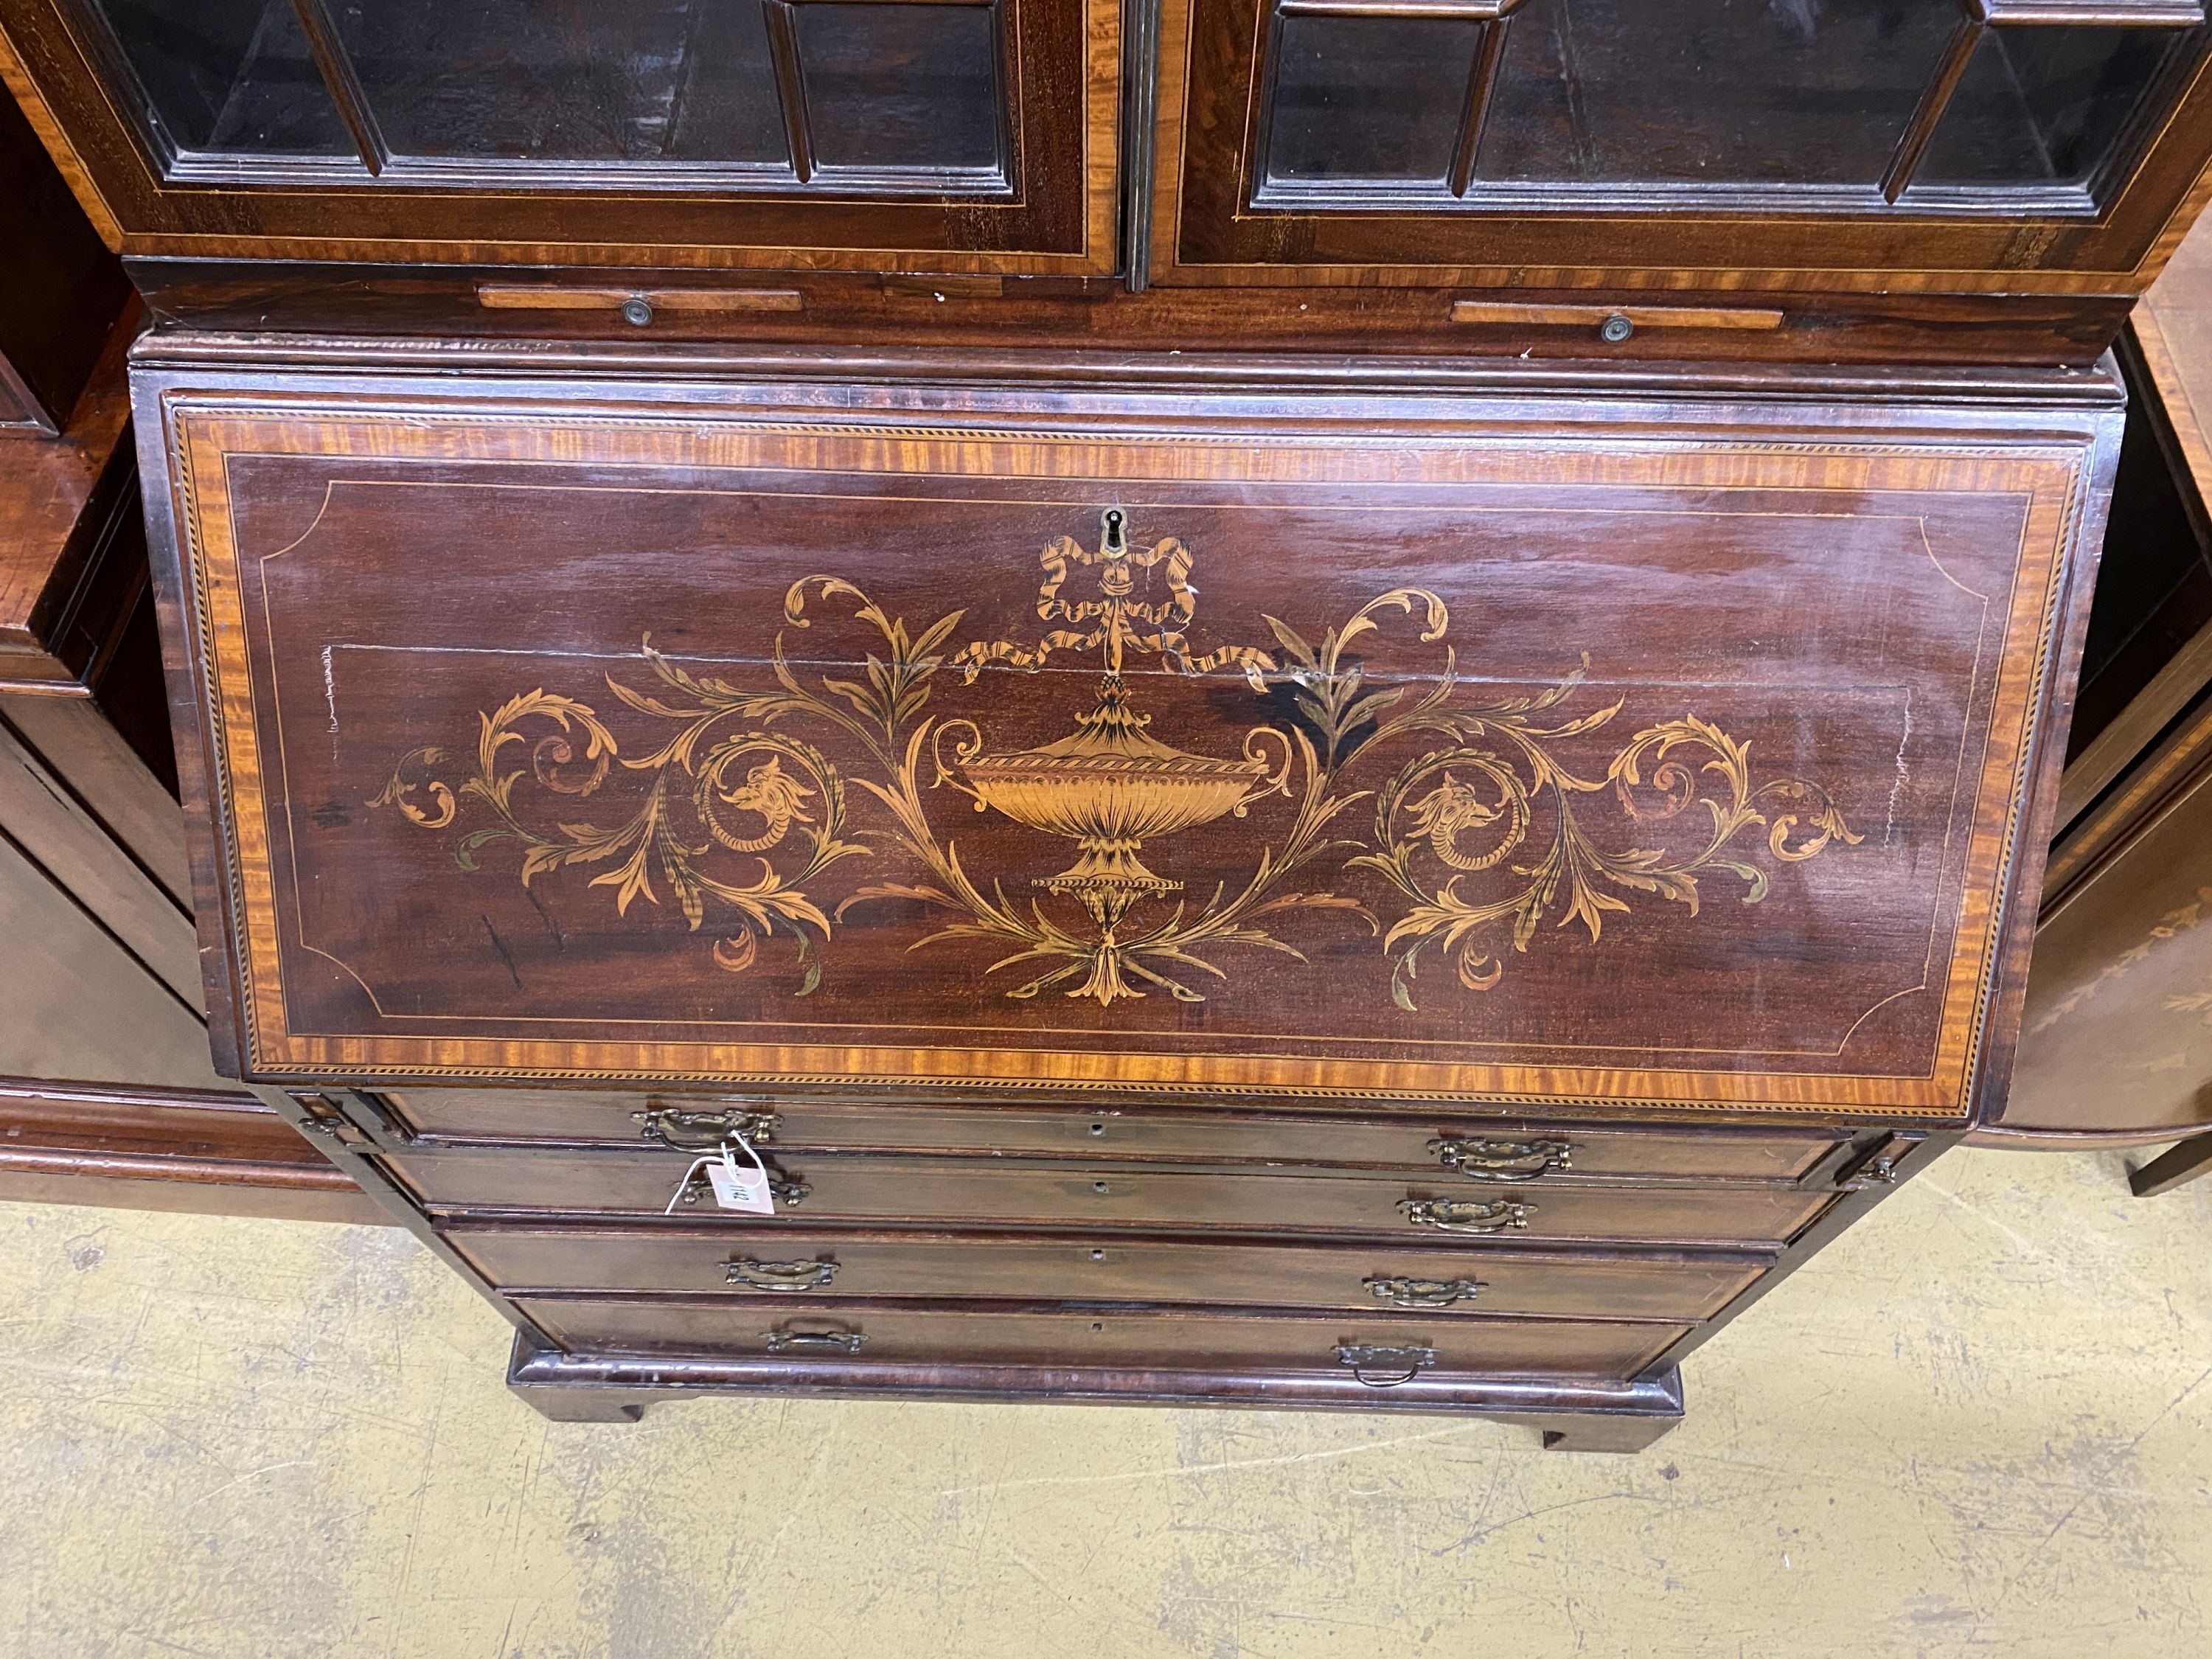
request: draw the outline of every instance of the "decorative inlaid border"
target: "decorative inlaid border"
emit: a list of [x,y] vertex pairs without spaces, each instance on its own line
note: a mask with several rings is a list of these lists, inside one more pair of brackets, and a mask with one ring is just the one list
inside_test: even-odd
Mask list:
[[[2063,566],[2084,511],[2090,439],[2031,435],[2013,445],[1933,437],[1917,442],[1674,441],[1595,429],[1492,438],[1462,433],[1352,440],[1177,429],[1165,422],[1109,435],[1006,426],[757,420],[690,410],[679,418],[583,416],[538,408],[445,413],[263,398],[210,399],[167,393],[172,471],[200,651],[249,1070],[267,1077],[555,1079],[599,1082],[821,1085],[1231,1095],[1873,1113],[1950,1118],[1964,1115],[1988,1019],[2003,892],[2016,859],[2033,732],[2057,631]],[[1959,917],[1933,1065],[1919,1077],[1760,1074],[1727,1071],[1285,1058],[1261,1054],[1120,1054],[939,1045],[587,1042],[315,1035],[292,1031],[285,1012],[267,811],[226,465],[229,455],[251,452],[386,459],[605,461],[716,467],[780,465],[787,470],[939,471],[971,477],[1085,477],[1080,450],[1111,448],[1115,478],[1190,478],[1176,459],[1204,448],[1209,482],[1287,477],[1273,460],[1298,451],[1328,469],[1380,444],[1400,454],[1428,439],[1481,475],[1442,482],[1896,493],[2013,493],[2027,497],[2017,578],[2004,628],[1957,905]],[[759,459],[757,446],[780,438],[844,441],[842,465]]]

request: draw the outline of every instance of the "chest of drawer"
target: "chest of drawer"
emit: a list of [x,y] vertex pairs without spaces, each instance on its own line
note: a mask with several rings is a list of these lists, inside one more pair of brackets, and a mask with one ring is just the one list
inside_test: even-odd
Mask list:
[[436,1137],[589,1144],[646,1140],[704,1152],[733,1129],[784,1156],[814,1151],[938,1152],[1202,1164],[1448,1170],[1473,1181],[1516,1185],[1559,1173],[1796,1178],[1814,1164],[1842,1136],[1834,1128],[1662,1130],[1491,1121],[1448,1110],[1388,1119],[1140,1109],[1103,1099],[1092,1109],[943,1109],[928,1103],[888,1104],[684,1098],[544,1090],[409,1090],[380,1097],[384,1110],[407,1132]]
[[703,1234],[467,1228],[447,1231],[447,1241],[506,1293],[526,1297],[536,1291],[653,1292],[767,1302],[803,1296],[829,1302],[918,1297],[1323,1308],[1692,1322],[1709,1316],[1755,1280],[1772,1258],[1739,1252],[1665,1258],[1596,1252],[1422,1250],[1405,1245],[1237,1244],[1106,1235],[1048,1237],[812,1231],[800,1236],[769,1226]]
[[1499,1319],[1431,1320],[1356,1315],[1307,1316],[925,1310],[873,1311],[858,1316],[839,1308],[539,1297],[523,1298],[517,1305],[554,1340],[573,1348],[610,1354],[729,1357],[758,1360],[801,1376],[814,1367],[866,1364],[1018,1367],[1078,1372],[1088,1368],[1354,1377],[1377,1388],[1416,1378],[1441,1382],[1457,1375],[1579,1376],[1627,1380],[1686,1333],[1682,1326]]
[[[779,1212],[795,1231],[813,1222],[867,1220],[1129,1228],[1198,1227],[1260,1232],[1422,1235],[1437,1241],[1495,1236],[1726,1243],[1785,1241],[1818,1214],[1832,1196],[1784,1183],[1711,1182],[1672,1185],[1563,1182],[1509,1195],[1439,1181],[1409,1183],[1382,1176],[1304,1176],[1116,1168],[1034,1168],[963,1161],[845,1157],[780,1161]],[[672,1206],[690,1216],[714,1213],[714,1198],[702,1180],[685,1184],[688,1160],[653,1155],[453,1152],[390,1158],[393,1171],[433,1211],[660,1215]]]

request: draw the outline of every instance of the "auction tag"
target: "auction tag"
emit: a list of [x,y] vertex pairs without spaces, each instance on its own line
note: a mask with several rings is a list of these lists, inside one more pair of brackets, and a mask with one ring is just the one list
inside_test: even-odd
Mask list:
[[743,1147],[754,1167],[748,1170],[738,1166],[732,1155],[732,1148],[726,1145],[719,1160],[708,1162],[705,1170],[720,1208],[773,1216],[775,1202],[769,1174],[750,1146],[738,1138],[736,1146]]
[[[672,1215],[680,1203],[685,1202],[696,1176],[703,1169],[719,1208],[771,1216],[775,1213],[775,1198],[769,1171],[750,1143],[735,1134],[719,1153],[697,1158],[689,1166],[665,1211]],[[733,1153],[741,1149],[752,1165],[749,1170],[738,1165]]]

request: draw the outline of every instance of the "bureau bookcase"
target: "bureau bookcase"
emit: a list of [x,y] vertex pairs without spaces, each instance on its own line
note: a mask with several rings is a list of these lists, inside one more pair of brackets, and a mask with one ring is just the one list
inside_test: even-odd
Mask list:
[[2212,132],[2204,15],[2194,0],[1611,3],[1607,0],[1018,0],[642,6],[0,0],[0,70],[154,308],[132,373],[217,1064],[265,1094],[514,1322],[514,1387],[553,1416],[610,1419],[694,1393],[799,1392],[1462,1410],[1532,1423],[1555,1445],[1632,1449],[1679,1419],[1681,1357],[1966,1132],[1998,1124],[2124,398],[2104,352],[2198,205]]

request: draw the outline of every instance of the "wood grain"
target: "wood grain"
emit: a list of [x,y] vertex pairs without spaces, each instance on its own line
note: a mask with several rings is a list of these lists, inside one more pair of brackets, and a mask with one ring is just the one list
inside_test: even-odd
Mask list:
[[52,434],[66,426],[131,294],[121,268],[80,211],[23,113],[6,96],[0,96],[0,242],[9,252],[0,266],[0,425],[19,421]]
[[391,1218],[295,1130],[250,1095],[0,1077],[0,1197],[15,1201],[64,1203],[390,1225]]
[[[1109,441],[1083,434],[1132,406],[1105,397],[1052,410],[1048,420],[982,393],[965,393],[966,419],[1007,419],[1026,435],[983,439],[900,410],[891,395],[872,417],[839,393],[834,427],[794,405],[787,389],[717,388],[719,422],[693,412],[670,424],[506,404],[493,419],[388,420],[356,398],[351,414],[292,414],[229,398],[195,413],[188,386],[149,374],[148,410],[178,434],[178,487],[195,544],[189,551],[200,628],[214,628],[210,664],[226,771],[226,825],[240,839],[232,925],[246,945],[253,1063],[263,1074],[805,1077],[912,1085],[1224,1089],[1414,1098],[1427,1094],[1962,1115],[1969,1108],[1997,911],[2027,854],[2015,850],[2018,777],[2027,759],[2047,670],[2057,585],[2070,557],[2100,416],[2057,441],[2047,414],[2025,422],[2017,447],[1979,423],[1970,443],[1916,423],[1929,417],[1886,407],[1878,429],[1777,443],[1776,417],[1748,408],[1698,410],[1707,435],[1676,449],[1656,423],[1637,431],[1629,405],[1498,405],[1474,417],[1486,432],[1521,426],[1516,445],[1435,446],[1438,412],[1364,398],[1339,413],[1364,441],[1349,445],[1295,428],[1261,444],[1243,436],[1291,412],[1250,401],[1227,424],[1214,412],[1176,409]],[[999,609],[976,609],[969,627],[981,636],[1013,629],[1033,605],[1036,550],[1059,533],[1094,535],[1102,501],[1143,503],[1146,538],[1179,531],[1200,547],[1218,640],[1249,632],[1279,574],[1261,544],[1243,539],[1263,525],[1268,547],[1363,572],[1331,601],[1346,612],[1395,584],[1442,585],[1464,604],[1474,568],[1488,594],[1480,667],[1534,690],[1555,684],[1577,664],[1560,656],[1558,617],[1580,613],[1595,673],[1626,686],[1680,680],[1686,641],[1719,660],[1787,661],[1784,678],[1743,680],[1735,694],[1699,694],[1691,712],[1722,720],[1772,762],[1851,800],[1846,816],[1911,858],[1917,836],[1948,846],[1916,889],[1879,874],[1882,854],[1849,847],[1776,874],[1790,890],[1831,896],[1704,908],[1694,919],[1662,898],[1650,924],[1613,921],[1604,940],[1512,951],[1505,996],[1425,981],[1414,1024],[1392,1008],[1387,961],[1328,929],[1301,930],[1298,948],[1361,973],[1374,986],[1364,1001],[1338,998],[1309,1016],[1294,1000],[1302,981],[1273,974],[1264,1003],[1239,1014],[1240,969],[1208,983],[1205,1016],[1168,1018],[1170,1000],[1091,1012],[1058,994],[1028,1005],[979,980],[988,957],[916,975],[907,947],[927,929],[895,920],[840,935],[843,978],[825,975],[813,1001],[790,1000],[803,964],[787,959],[734,981],[708,962],[711,933],[689,946],[679,913],[640,908],[630,927],[579,906],[612,906],[582,885],[535,895],[559,920],[559,946],[511,874],[495,880],[453,868],[451,852],[395,811],[363,810],[412,747],[455,743],[473,730],[515,673],[550,679],[556,658],[518,672],[485,647],[508,596],[550,580],[557,586],[610,536],[637,546],[733,538],[789,550],[745,613],[812,569],[848,572],[882,590],[862,551],[878,534],[873,501],[896,495],[902,526],[933,526],[900,568],[921,585],[895,604],[914,625],[988,591]],[[1772,638],[1778,568],[1791,571],[1792,617],[1848,602],[1860,621],[1873,589],[1843,574],[1873,559],[1893,594],[1928,584],[1908,613],[1926,633],[1908,652],[1848,667]],[[466,907],[428,955],[386,921],[357,944],[286,919],[357,877],[414,862],[424,872],[414,901]],[[558,647],[646,666],[628,638],[759,661],[769,638],[727,638],[720,624],[687,644],[686,621],[719,601],[647,584],[605,592],[593,638]],[[482,526],[467,568],[443,566],[434,608],[423,611],[424,568],[380,550],[431,546],[471,501],[498,501],[503,526],[563,463],[632,468],[626,494],[544,497],[552,515],[526,535]],[[1826,965],[1774,987],[1763,1041],[1680,1024],[1729,1004],[1691,990],[1700,951],[1729,975],[1769,946],[1765,929],[1784,925],[1799,959]],[[1576,490],[1690,490],[1698,540],[1670,539],[1676,519],[1615,520],[1598,540],[1560,509]],[[1795,701],[1785,718],[1778,687],[1950,674],[1913,690],[1913,742],[1898,778],[1901,708]],[[573,1022],[584,996],[610,1019],[626,984],[658,1029],[641,1041],[582,1031],[557,1038],[500,1028],[501,1011]],[[1555,1042],[1514,1037],[1510,1011],[1554,1007],[1564,994],[1619,1060],[1595,1066]],[[1003,683],[1028,742],[1066,729],[1068,676],[1016,677]],[[1237,820],[1189,834],[1195,893],[1229,880],[1255,850]],[[775,998],[773,1045],[682,1030],[732,995]],[[1250,723],[1225,687],[1180,716],[1181,747],[1217,753]],[[1467,551],[1427,501],[1504,503],[1541,509],[1493,520],[1498,555]],[[1662,952],[1680,1000],[1664,1005],[1591,998],[1599,963],[1638,983]],[[1448,1043],[1474,1035],[1458,1022],[1506,1019],[1502,1036],[1522,1050],[1504,1060],[1430,1059],[1407,1042]],[[1051,848],[984,819],[958,831],[975,868]],[[1626,533],[1645,538],[1645,574],[1613,562],[1580,586],[1552,586]],[[1641,647],[1613,618],[1665,616],[1637,585],[1680,593],[1685,633],[1650,632]],[[1370,665],[1376,684],[1419,685],[1428,669],[1394,644]],[[485,1036],[415,1024],[404,1007],[480,1020]],[[473,470],[464,489],[448,459],[520,468],[494,496],[475,493],[501,475]],[[762,488],[775,474],[802,481],[799,518]],[[1679,691],[1650,696],[1624,723],[1672,717]],[[932,564],[917,555],[932,545],[1006,550]],[[288,798],[295,814],[335,804],[333,830],[270,809]],[[337,603],[345,635],[327,633],[305,604]],[[1549,547],[1545,558],[1468,565],[1500,557],[1508,544]],[[847,1035],[809,1038],[797,1018],[847,1022]],[[1685,1066],[1665,1056],[1685,1047],[1741,1058]],[[595,666],[568,689],[609,701]],[[747,501],[745,528],[700,514]],[[404,630],[365,636],[356,618],[388,617]],[[1395,551],[1366,541],[1370,522],[1392,525]],[[252,667],[253,652],[274,646],[276,678]],[[1751,538],[1717,565],[1723,529]],[[483,682],[447,682],[459,665],[480,663]],[[1299,1033],[1320,1030],[1332,1041],[1301,1056]],[[709,476],[757,481],[726,499]],[[328,872],[296,889],[295,859]],[[1741,641],[1721,620],[1741,595]],[[340,696],[335,774],[328,700]],[[1929,940],[1946,967],[1925,988]],[[1316,638],[1324,618],[1301,611],[1297,625]],[[374,837],[368,864],[341,849]],[[1824,934],[1810,918],[1833,915],[1840,931]],[[288,727],[279,707],[313,710]]]
[[[1715,1181],[1669,1184],[1568,1178],[1544,1182],[1540,1192],[1486,1188],[1446,1177],[1413,1181],[1384,1174],[1240,1173],[1185,1167],[1122,1170],[1109,1162],[1054,1169],[850,1154],[775,1160],[782,1177],[809,1188],[802,1200],[780,1207],[777,1219],[796,1238],[817,1223],[907,1221],[960,1225],[1077,1226],[1116,1231],[1201,1227],[1222,1236],[1319,1234],[1389,1239],[1408,1248],[1474,1244],[1497,1237],[1735,1245],[1786,1243],[1833,1201],[1832,1194],[1779,1182]],[[436,1214],[533,1213],[545,1217],[661,1216],[676,1200],[694,1160],[678,1154],[541,1152],[525,1157],[481,1151],[406,1154],[388,1158],[388,1167]],[[1419,1224],[1401,1206],[1427,1199],[1492,1207],[1479,1222],[1504,1218],[1492,1232],[1452,1231]],[[711,1198],[677,1207],[689,1218],[714,1214]]]
[[[372,335],[390,340],[446,336],[589,340],[616,347],[708,341],[803,344],[848,356],[854,343],[1005,355],[1012,345],[1037,354],[1115,349],[1133,352],[1266,351],[1297,361],[1331,353],[1403,353],[1435,360],[1470,351],[1494,359],[1706,362],[1713,360],[1936,365],[2002,362],[2091,367],[2110,346],[2129,309],[2126,298],[2008,294],[2000,305],[1969,295],[1902,293],[1822,295],[1711,288],[1686,278],[1662,292],[1624,292],[1616,303],[1726,313],[1780,311],[1779,325],[1716,334],[1696,329],[1643,329],[1626,345],[1605,343],[1596,331],[1613,307],[1592,313],[1587,331],[1550,325],[1454,323],[1466,290],[1396,286],[1167,288],[1134,294],[1098,279],[984,275],[811,273],[778,278],[803,298],[800,311],[720,313],[659,301],[652,324],[640,330],[606,305],[554,311],[486,309],[476,294],[489,276],[382,268],[355,271],[337,283],[309,266],[134,259],[133,273],[161,316],[216,332]],[[634,279],[664,294],[725,291],[704,274],[653,269]],[[1576,308],[1592,305],[1589,291],[1517,285],[1509,303]],[[615,292],[603,270],[562,272],[559,287]]]
[[52,436],[29,428],[0,431],[0,690],[82,696],[137,594],[132,584],[143,562],[143,544],[132,518],[136,478],[129,435],[130,403],[125,357],[141,314],[135,310],[113,329],[100,365],[65,429]]
[[835,1273],[820,1301],[844,1304],[936,1297],[1315,1308],[1371,1312],[1382,1306],[1366,1282],[1396,1278],[1450,1284],[1480,1281],[1480,1291],[1435,1313],[1461,1317],[1504,1315],[1692,1322],[1712,1316],[1771,1264],[1771,1257],[1748,1253],[1645,1256],[1618,1252],[1443,1251],[1343,1244],[1252,1245],[1074,1233],[1055,1236],[843,1231],[794,1237],[775,1227],[694,1234],[474,1228],[450,1231],[449,1242],[508,1294],[528,1297],[534,1290],[661,1292],[746,1302],[770,1315],[789,1295],[731,1284],[731,1261],[759,1259],[832,1264]]
[[1563,1166],[1582,1173],[1799,1177],[1834,1146],[1840,1130],[1734,1130],[1699,1125],[1668,1132],[1544,1122],[1443,1108],[1425,1122],[1368,1117],[1316,1106],[1297,1114],[1224,1109],[1176,1111],[1108,1102],[1050,1111],[935,1109],[927,1103],[852,1103],[793,1097],[608,1095],[578,1090],[411,1090],[380,1098],[406,1134],[451,1140],[633,1145],[646,1139],[635,1114],[670,1109],[710,1114],[722,1109],[769,1115],[767,1132],[749,1131],[750,1139],[779,1152],[863,1150],[988,1153],[995,1160],[1033,1157],[1097,1157],[1146,1161],[1436,1170],[1443,1140],[1563,1143]]
[[[768,1358],[770,1333],[845,1331],[863,1335],[860,1357],[872,1365],[938,1363],[1073,1370],[1098,1366],[1215,1369],[1246,1374],[1347,1375],[1335,1352],[1345,1341],[1432,1347],[1440,1382],[1457,1375],[1633,1377],[1667,1348],[1678,1332],[1664,1326],[1499,1320],[1444,1321],[1323,1314],[1310,1318],[1068,1313],[878,1312],[860,1320],[803,1307],[738,1308],[721,1304],[537,1299],[519,1304],[533,1321],[564,1343],[605,1354],[744,1355]],[[822,1359],[820,1353],[801,1351],[786,1359],[794,1370]]]

